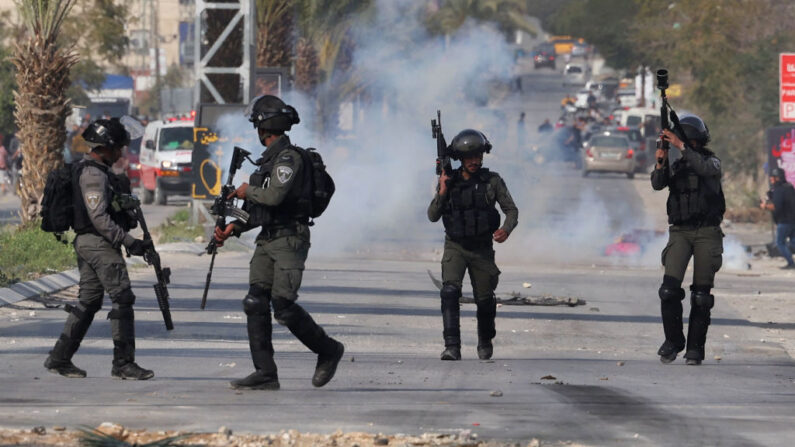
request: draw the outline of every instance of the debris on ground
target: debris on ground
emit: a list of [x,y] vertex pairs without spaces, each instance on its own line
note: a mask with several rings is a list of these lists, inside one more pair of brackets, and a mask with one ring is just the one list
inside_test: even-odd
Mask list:
[[233,434],[231,429],[220,427],[215,433],[192,433],[184,431],[162,431],[132,430],[115,423],[105,422],[94,428],[86,427],[80,430],[59,430],[54,427],[50,430],[43,426],[26,429],[0,429],[0,445],[7,446],[32,445],[41,446],[73,446],[154,447],[185,446],[232,447],[257,447],[261,446],[282,447],[305,447],[316,446],[320,447],[411,446],[447,446],[451,447],[476,446],[486,447],[541,446],[578,446],[570,442],[540,442],[535,438],[525,441],[490,441],[478,439],[478,435],[470,430],[462,430],[456,433],[429,433],[414,435],[353,432],[346,433],[339,430],[330,434],[301,433],[295,430],[281,431],[275,434]]
[[[558,306],[563,305],[573,307],[587,304],[585,300],[576,297],[568,296],[540,295],[530,296],[513,291],[506,294],[497,294],[496,299],[498,306],[505,305],[524,305],[547,306]],[[435,286],[440,290],[443,286],[442,282],[433,276],[432,271],[426,270]],[[475,303],[474,298],[467,296],[460,297],[460,303]]]

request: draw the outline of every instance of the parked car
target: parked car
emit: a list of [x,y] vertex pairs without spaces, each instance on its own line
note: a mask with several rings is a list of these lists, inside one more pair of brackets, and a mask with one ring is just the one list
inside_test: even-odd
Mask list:
[[586,81],[586,71],[584,66],[576,63],[570,63],[565,66],[563,74],[564,79],[563,84],[564,86],[569,85],[584,85]]
[[639,129],[636,129],[625,126],[615,126],[606,130],[616,133],[624,134],[628,138],[630,145],[634,152],[634,158],[636,162],[636,172],[644,172],[648,161],[653,159],[653,154],[647,153],[646,146],[646,141]]
[[145,129],[143,139],[143,146],[140,151],[140,186],[142,190],[142,201],[146,204],[154,202],[160,205],[166,205],[168,195],[190,195],[193,180],[191,160],[194,143],[194,130],[193,121],[155,121],[149,123]]
[[592,172],[614,172],[623,173],[630,179],[634,178],[635,168],[634,151],[630,145],[629,139],[624,135],[614,132],[606,131],[593,136],[583,145],[584,151],[583,176],[587,176]]

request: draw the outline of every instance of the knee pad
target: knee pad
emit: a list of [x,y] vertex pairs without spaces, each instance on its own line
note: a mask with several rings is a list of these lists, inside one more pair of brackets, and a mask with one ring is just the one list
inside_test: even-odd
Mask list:
[[114,303],[112,310],[108,314],[108,319],[113,320],[134,320],[134,311],[131,304],[120,304]]
[[462,296],[461,289],[453,285],[449,284],[445,284],[440,291],[440,296],[443,302],[458,302],[459,298]]
[[128,288],[123,290],[114,296],[111,297],[111,301],[115,304],[120,306],[125,305],[132,306],[135,302],[136,298],[131,289]]
[[292,301],[282,298],[273,298],[272,301],[274,312],[274,317],[278,323],[289,327],[297,322],[305,312],[301,306]]
[[659,290],[659,296],[662,301],[680,301],[684,299],[685,295],[685,290],[681,288],[670,288],[663,284]]
[[685,296],[685,291],[681,286],[681,282],[670,276],[664,274],[663,282],[658,291],[659,296],[662,301],[668,301],[683,300]]
[[101,301],[99,301],[90,305],[85,305],[82,303],[78,303],[77,305],[65,304],[64,306],[64,310],[79,319],[88,318],[92,318],[100,310],[102,305]]
[[251,285],[248,293],[242,302],[244,311],[246,315],[264,315],[270,313],[270,306],[268,292],[263,288],[255,285]]
[[694,290],[691,296],[691,305],[708,309],[711,309],[714,305],[714,295],[710,294],[708,290]]

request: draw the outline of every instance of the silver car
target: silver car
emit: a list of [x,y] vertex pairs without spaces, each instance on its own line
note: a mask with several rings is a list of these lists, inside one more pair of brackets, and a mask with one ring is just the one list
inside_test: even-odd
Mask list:
[[584,151],[583,176],[587,176],[592,172],[609,172],[624,173],[630,179],[634,178],[635,167],[634,152],[627,137],[623,134],[612,132],[602,132],[591,137],[583,146]]

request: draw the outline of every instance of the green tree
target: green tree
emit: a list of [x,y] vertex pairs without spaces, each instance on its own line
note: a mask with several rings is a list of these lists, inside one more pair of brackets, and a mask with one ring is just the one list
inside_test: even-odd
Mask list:
[[75,7],[71,16],[63,25],[63,29],[59,40],[64,44],[74,45],[79,58],[72,71],[73,82],[68,91],[68,96],[77,103],[84,103],[88,100],[85,90],[99,89],[104,81],[108,62],[115,71],[125,71],[120,59],[127,53],[129,41],[125,33],[126,25],[130,19],[128,3],[109,0],[75,0]]
[[61,46],[57,41],[63,22],[76,0],[16,0],[17,7],[28,34],[16,44],[12,60],[16,68],[16,81],[18,89],[15,93],[15,118],[19,132],[20,148],[24,158],[19,189],[21,204],[20,216],[24,224],[37,218],[47,174],[54,168],[63,163],[62,151],[66,137],[65,120],[70,111],[70,101],[66,95],[66,91],[70,84],[70,70],[77,60],[77,55],[68,47]]
[[598,48],[609,66],[619,69],[633,69],[639,64],[635,50],[634,35],[635,31],[633,24],[637,18],[638,6],[634,0],[574,0],[563,4],[559,10],[550,13],[547,22],[548,29],[551,33],[561,35],[569,35],[584,39]]
[[444,0],[436,11],[432,11],[425,22],[429,31],[435,34],[452,34],[462,26],[468,18],[481,22],[488,22],[496,24],[501,31],[508,37],[516,30],[523,30],[533,36],[537,35],[537,29],[526,19],[530,8],[527,0]]
[[10,37],[12,31],[9,27],[9,12],[0,14],[0,134],[7,135],[14,131],[14,122],[13,113],[14,107],[13,92],[16,88],[13,64],[10,59],[11,53],[10,49],[4,44]]

